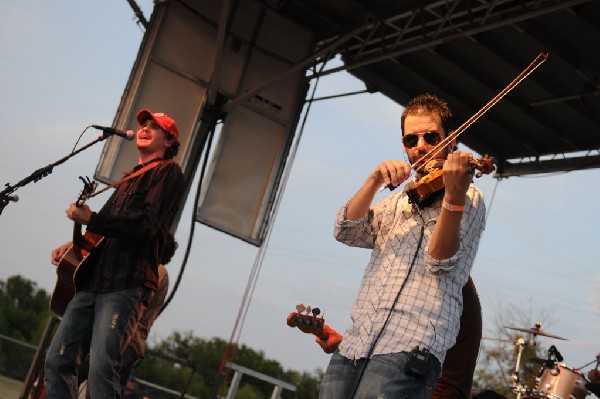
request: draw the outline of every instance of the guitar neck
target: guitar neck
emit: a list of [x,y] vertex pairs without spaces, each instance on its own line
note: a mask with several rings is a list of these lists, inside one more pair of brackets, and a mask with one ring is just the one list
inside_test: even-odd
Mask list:
[[324,341],[327,341],[329,337],[329,335],[325,330],[321,329],[320,330],[314,331],[313,334],[320,339]]
[[75,222],[73,228],[73,243],[77,246],[81,248],[86,248],[86,241],[82,233],[82,225],[79,223]]
[[[73,231],[73,243],[81,248],[85,248],[91,251],[86,245],[86,241],[82,233],[82,226],[80,223],[74,222]],[[76,207],[81,208],[85,202],[84,192],[83,191],[75,203]],[[84,190],[85,193],[90,190]]]

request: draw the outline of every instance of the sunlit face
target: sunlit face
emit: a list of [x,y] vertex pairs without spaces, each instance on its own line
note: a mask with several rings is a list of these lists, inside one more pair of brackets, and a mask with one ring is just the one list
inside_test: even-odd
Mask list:
[[[411,164],[415,167],[432,159],[444,159],[448,156],[446,146],[440,151],[435,154],[428,154],[434,149],[436,142],[442,140],[447,137],[440,118],[438,115],[429,113],[421,113],[417,114],[410,114],[405,117],[404,124],[403,143],[407,142],[404,146],[405,151]],[[410,140],[405,140],[408,135],[417,135],[418,139],[413,147],[409,147],[414,143],[409,143]],[[415,165],[419,161],[419,165]]]
[[137,139],[136,143],[139,151],[146,153],[155,153],[160,155],[164,155],[164,151],[172,144],[171,140],[167,139],[167,135],[153,119],[148,119],[138,127],[137,134]]

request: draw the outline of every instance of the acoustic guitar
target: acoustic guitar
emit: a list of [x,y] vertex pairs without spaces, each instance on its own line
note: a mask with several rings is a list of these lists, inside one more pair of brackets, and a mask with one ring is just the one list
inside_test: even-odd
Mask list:
[[[50,302],[50,310],[62,317],[68,304],[74,296],[78,287],[85,281],[89,281],[94,269],[95,257],[102,242],[104,236],[87,231],[82,234],[82,225],[78,223],[74,223],[72,246],[67,250],[60,260],[57,269],[57,281]],[[84,186],[75,203],[80,208],[85,202],[96,190],[98,183],[88,178],[84,178],[80,176]]]

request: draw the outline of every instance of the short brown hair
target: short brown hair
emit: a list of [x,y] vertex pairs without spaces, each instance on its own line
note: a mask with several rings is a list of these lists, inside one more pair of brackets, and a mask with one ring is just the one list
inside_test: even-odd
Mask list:
[[172,142],[171,146],[166,148],[164,152],[163,158],[166,159],[171,159],[175,157],[178,153],[180,145],[180,143],[173,135],[168,132],[163,130],[166,139],[171,140],[172,140]]
[[403,136],[404,134],[404,123],[407,115],[417,115],[424,112],[435,114],[439,116],[446,135],[453,130],[453,116],[449,106],[445,101],[434,95],[427,93],[418,96],[409,101],[408,105],[405,107],[401,117],[401,126]]

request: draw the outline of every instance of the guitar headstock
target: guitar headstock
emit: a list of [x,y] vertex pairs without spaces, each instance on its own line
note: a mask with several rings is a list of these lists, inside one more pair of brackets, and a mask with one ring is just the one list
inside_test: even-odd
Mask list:
[[88,177],[79,176],[79,179],[83,182],[84,186],[77,199],[75,203],[77,207],[81,207],[86,200],[94,193],[98,185],[97,181],[92,180]]
[[291,312],[287,319],[287,325],[291,327],[296,327],[305,333],[310,333],[319,336],[323,333],[323,328],[325,321],[323,317],[318,317],[321,313],[320,308],[311,308],[311,306],[306,307],[302,304],[296,305],[297,312]]

